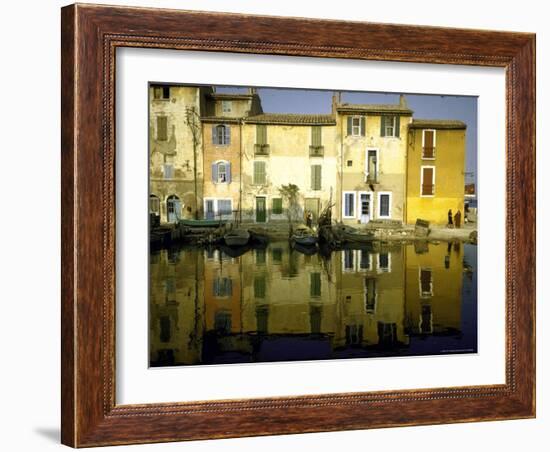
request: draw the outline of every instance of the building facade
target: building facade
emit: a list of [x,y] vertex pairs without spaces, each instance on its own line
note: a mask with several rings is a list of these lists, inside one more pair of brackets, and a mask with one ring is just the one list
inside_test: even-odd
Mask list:
[[381,105],[337,104],[334,108],[337,120],[338,139],[340,143],[340,172],[339,194],[337,198],[336,213],[337,219],[349,224],[364,224],[373,219],[404,221],[405,184],[407,140],[407,128],[411,120],[413,112],[408,108],[404,96],[401,96],[399,105]]
[[150,85],[149,90],[150,105],[149,124],[149,211],[160,216],[160,222],[174,223],[183,218],[198,218],[202,215],[203,183],[203,165],[202,136],[200,116],[206,105],[206,96],[213,88],[201,87],[158,85]]
[[442,225],[447,224],[450,210],[452,218],[460,210],[463,222],[464,214],[465,147],[466,135],[466,126],[462,121],[440,120],[418,120],[414,119],[409,126],[409,147],[407,159],[407,172],[406,223],[414,223],[418,217],[434,224]]
[[[283,114],[263,112],[261,100],[254,87],[237,94],[216,93],[215,88],[150,85],[150,212],[160,216],[160,222],[176,222],[180,219],[219,219],[260,224],[304,220],[310,213],[314,221],[325,206],[333,204],[333,220],[359,226],[374,220],[414,223],[419,218],[435,224],[446,224],[449,210],[464,213],[465,123],[451,120],[416,120],[403,95],[398,104],[342,104],[337,93],[333,96],[331,114]],[[293,187],[296,193],[293,202],[285,190]]]

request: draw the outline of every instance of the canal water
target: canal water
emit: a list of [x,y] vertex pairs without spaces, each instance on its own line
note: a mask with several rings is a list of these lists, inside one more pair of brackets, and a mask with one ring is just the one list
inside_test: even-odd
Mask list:
[[355,358],[475,353],[477,349],[477,246],[468,244],[415,242],[410,244],[376,242],[362,249],[350,249],[329,253],[292,249],[286,241],[254,249],[205,248],[179,247],[150,253],[149,349],[150,365],[154,367],[173,366]]

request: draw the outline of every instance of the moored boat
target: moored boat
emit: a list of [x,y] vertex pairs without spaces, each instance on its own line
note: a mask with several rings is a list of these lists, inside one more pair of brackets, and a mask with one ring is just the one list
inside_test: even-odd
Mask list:
[[291,237],[292,241],[300,245],[305,246],[314,246],[317,242],[317,236],[313,230],[305,225],[301,225],[296,228],[293,232]]
[[227,232],[224,236],[225,243],[229,246],[242,246],[246,245],[249,241],[250,237],[250,233],[245,229],[241,229],[237,228]]
[[184,219],[180,219],[178,224],[192,228],[215,228],[223,226],[228,222],[225,220],[204,220]]
[[360,231],[350,226],[342,224],[338,224],[333,227],[333,231],[335,236],[342,242],[355,243],[366,243],[371,242],[374,238],[374,233],[369,231]]

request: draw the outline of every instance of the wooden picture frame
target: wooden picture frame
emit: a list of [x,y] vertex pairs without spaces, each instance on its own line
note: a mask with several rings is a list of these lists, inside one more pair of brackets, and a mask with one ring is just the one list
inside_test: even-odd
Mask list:
[[[83,5],[76,4],[62,8],[62,413],[62,443],[75,447],[359,429],[396,426],[526,418],[535,417],[535,38],[534,34],[412,26],[153,9]],[[138,47],[299,56],[503,67],[506,71],[506,219],[506,383],[499,385],[335,394],[308,396],[119,406],[115,402],[115,145],[114,122],[115,50],[119,47]]]

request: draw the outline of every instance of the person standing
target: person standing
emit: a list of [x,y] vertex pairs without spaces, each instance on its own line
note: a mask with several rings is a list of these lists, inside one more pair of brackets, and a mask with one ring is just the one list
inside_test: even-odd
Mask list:
[[455,214],[454,216],[454,220],[455,228],[460,228],[461,222],[461,213],[459,209]]
[[450,208],[448,211],[448,227],[452,227],[453,225],[453,218],[452,211]]

